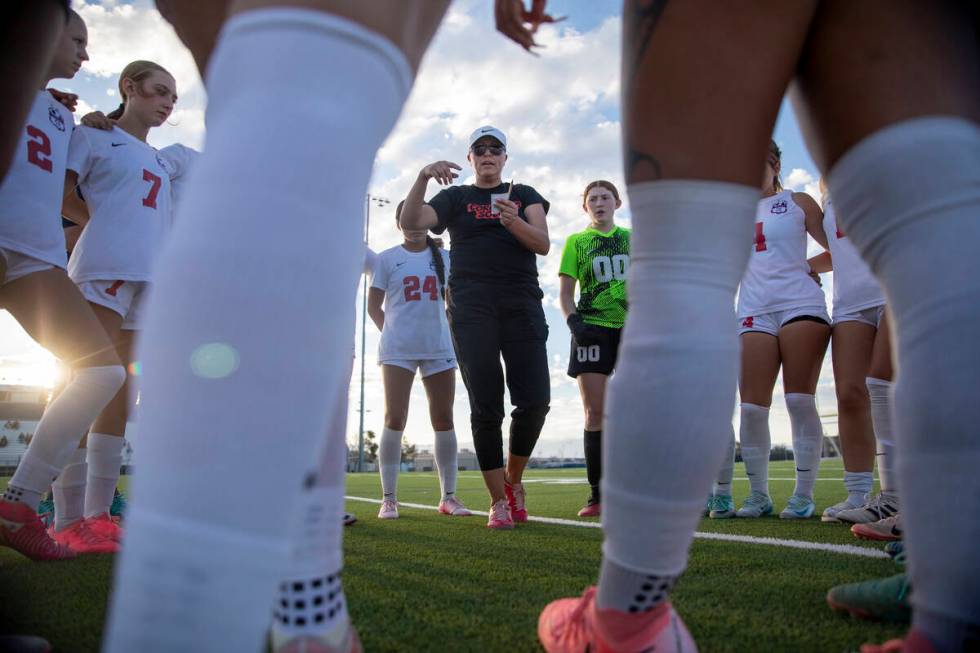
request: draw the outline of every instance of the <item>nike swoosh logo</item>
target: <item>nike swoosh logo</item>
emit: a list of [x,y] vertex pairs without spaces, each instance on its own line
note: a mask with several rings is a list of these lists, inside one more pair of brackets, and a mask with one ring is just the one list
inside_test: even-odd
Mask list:
[[111,143],[112,148],[113,147],[116,147],[126,145],[126,143]]
[[404,262],[398,262],[400,263],[396,263],[394,267],[396,269],[404,265]]

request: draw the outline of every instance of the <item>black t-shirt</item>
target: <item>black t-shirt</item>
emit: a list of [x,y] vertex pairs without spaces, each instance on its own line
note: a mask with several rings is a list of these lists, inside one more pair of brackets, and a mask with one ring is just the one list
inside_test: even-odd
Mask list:
[[[507,193],[507,183],[493,189],[480,188],[473,185],[453,186],[442,190],[428,202],[438,216],[438,225],[431,230],[438,234],[448,229],[451,239],[451,257],[450,277],[451,281],[477,281],[494,284],[511,284],[520,283],[537,285],[536,255],[519,242],[499,221],[499,216],[491,213],[490,195]],[[525,207],[542,203],[545,213],[549,211],[550,203],[530,186],[514,184],[509,198],[518,206],[518,217],[526,222]]]

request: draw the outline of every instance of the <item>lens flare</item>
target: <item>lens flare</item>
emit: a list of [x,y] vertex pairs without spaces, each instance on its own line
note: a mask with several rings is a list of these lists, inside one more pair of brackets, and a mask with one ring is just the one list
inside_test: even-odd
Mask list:
[[190,356],[190,365],[194,374],[202,378],[215,379],[223,378],[233,374],[239,367],[239,354],[235,348],[225,343],[215,342],[199,346]]
[[141,376],[142,372],[142,366],[141,361],[136,360],[130,363],[127,368],[129,374],[136,377]]

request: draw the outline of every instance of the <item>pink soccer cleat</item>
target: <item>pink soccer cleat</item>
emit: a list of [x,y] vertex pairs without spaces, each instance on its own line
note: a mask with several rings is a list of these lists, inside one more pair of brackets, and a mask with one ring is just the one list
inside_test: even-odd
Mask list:
[[528,521],[528,513],[525,506],[525,493],[522,483],[517,483],[511,484],[505,482],[505,492],[510,509],[511,517],[514,522],[523,523]]
[[69,548],[77,554],[110,554],[119,552],[119,543],[103,536],[92,530],[87,519],[81,519],[59,531],[52,527],[48,529],[48,535],[56,542]]
[[471,516],[472,512],[468,510],[462,502],[454,495],[450,495],[440,501],[438,508],[439,513],[452,516]]
[[493,529],[514,529],[514,522],[511,516],[507,500],[504,499],[497,502],[492,505],[489,513],[487,527]]
[[398,504],[395,499],[384,499],[378,514],[378,519],[399,519]]
[[589,500],[585,506],[576,514],[580,517],[597,517],[601,516],[601,511],[600,502]]
[[668,602],[644,613],[634,614],[623,613],[613,610],[599,610],[595,605],[596,586],[587,589],[581,597],[562,599],[549,603],[540,614],[538,625],[538,636],[546,653],[636,653],[652,651],[659,653],[697,653],[696,644],[679,616]]
[[938,653],[938,651],[929,639],[913,628],[907,634],[904,640],[900,639],[893,639],[881,644],[863,644],[860,649],[861,653]]
[[90,518],[86,518],[87,525],[90,530],[104,538],[119,543],[122,538],[122,528],[107,512]]
[[52,540],[37,513],[24,503],[18,502],[0,501],[0,544],[11,548],[32,560],[43,561],[71,559],[76,557],[76,553]]
[[282,642],[275,632],[273,633],[271,649],[273,653],[363,653],[363,647],[360,641],[356,629],[350,624],[344,634],[338,641],[331,641],[332,638],[308,635],[304,636],[299,636],[286,640],[282,637]]

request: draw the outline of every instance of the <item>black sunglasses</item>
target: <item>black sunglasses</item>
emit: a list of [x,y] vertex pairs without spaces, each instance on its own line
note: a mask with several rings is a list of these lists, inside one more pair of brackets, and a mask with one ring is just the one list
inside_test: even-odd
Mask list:
[[500,146],[488,145],[481,145],[472,146],[471,151],[477,156],[483,156],[489,153],[494,156],[499,156],[505,152],[505,148]]

